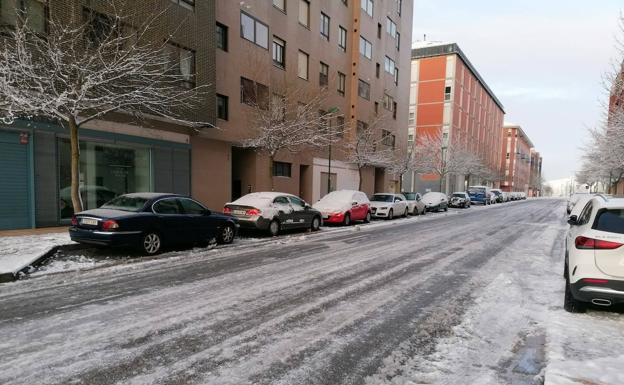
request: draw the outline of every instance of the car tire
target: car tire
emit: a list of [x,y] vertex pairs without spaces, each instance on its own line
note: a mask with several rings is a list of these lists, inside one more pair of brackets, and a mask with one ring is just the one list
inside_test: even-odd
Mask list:
[[422,215],[426,215],[426,211],[427,213],[426,208],[423,208],[423,210],[421,214]]
[[320,230],[321,223],[321,219],[317,216],[316,216],[312,219],[311,226],[311,231],[315,232]]
[[351,224],[351,217],[349,212],[347,212],[344,217],[343,224],[345,226],[350,226]]
[[364,220],[364,223],[370,223],[372,218],[371,216],[371,212],[369,211],[368,211]]
[[225,224],[221,230],[220,234],[219,234],[217,242],[221,244],[229,244],[233,243],[235,236],[235,231],[233,226],[229,224]]
[[445,208],[444,206],[444,211],[447,212],[448,212],[448,206],[446,206]]
[[574,298],[571,291],[569,279],[566,279],[566,284],[564,298],[564,309],[571,313],[584,313],[586,310],[586,304]]
[[149,231],[144,234],[141,239],[141,243],[140,248],[143,253],[147,255],[155,255],[159,253],[162,247],[162,240],[159,234],[153,231]]
[[394,217],[393,213],[393,209],[390,209],[388,213],[387,219],[390,220],[392,220]]
[[280,224],[278,220],[274,219],[269,223],[268,230],[271,236],[275,236],[279,235],[280,229]]
[[403,216],[405,218],[407,218],[409,214],[409,212],[408,208],[406,208]]

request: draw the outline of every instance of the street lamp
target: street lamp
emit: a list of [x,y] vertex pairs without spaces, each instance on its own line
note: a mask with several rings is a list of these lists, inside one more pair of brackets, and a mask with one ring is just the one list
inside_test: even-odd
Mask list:
[[[332,191],[331,188],[331,171],[332,149],[332,139],[331,124],[328,124],[329,136],[328,160],[328,166],[327,187],[327,194],[328,194]],[[339,108],[337,107],[333,107],[328,110],[329,111],[327,112],[331,114],[339,112]]]

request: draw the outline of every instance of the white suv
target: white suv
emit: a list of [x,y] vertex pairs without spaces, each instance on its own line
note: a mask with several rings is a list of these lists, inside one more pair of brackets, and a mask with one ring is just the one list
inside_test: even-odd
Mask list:
[[568,221],[570,228],[567,235],[564,276],[566,283],[564,307],[568,312],[584,312],[586,303],[592,303],[601,306],[609,306],[619,303],[624,303],[624,198],[612,198],[600,195],[589,200],[579,215],[571,215]]

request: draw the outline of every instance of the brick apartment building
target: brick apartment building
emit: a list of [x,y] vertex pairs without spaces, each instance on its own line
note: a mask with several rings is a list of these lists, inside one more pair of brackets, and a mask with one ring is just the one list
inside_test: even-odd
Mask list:
[[[326,87],[327,96],[323,110],[337,110],[342,114],[347,128],[344,136],[354,135],[357,125],[367,123],[377,115],[384,113],[392,116],[379,134],[388,136],[387,146],[405,146],[407,137],[406,123],[408,111],[410,54],[413,2],[405,0],[372,1],[300,0],[248,0],[244,1],[216,0],[217,38],[216,67],[218,114],[217,124],[219,131],[205,133],[193,139],[193,162],[211,166],[193,170],[193,195],[215,209],[220,209],[225,202],[250,192],[274,189],[299,195],[313,203],[328,191],[328,178],[332,189],[357,189],[359,180],[357,167],[346,162],[344,154],[334,146],[331,155],[331,176],[329,172],[329,149],[315,152],[305,151],[295,153],[279,152],[272,166],[266,154],[242,147],[243,141],[253,135],[250,107],[246,102],[249,92],[279,97],[285,84],[313,95]],[[392,190],[398,185],[396,178],[381,168],[369,167],[364,170],[362,189],[367,193]]]
[[[137,191],[162,191],[189,194],[195,189],[190,176],[196,176],[198,170],[215,167],[217,163],[201,165],[201,158],[190,158],[194,134],[189,129],[167,121],[149,119],[138,125],[123,114],[109,114],[106,119],[89,122],[80,132],[81,163],[80,172],[81,193],[85,209],[94,208],[116,195]],[[53,121],[33,119],[16,121],[11,125],[0,125],[0,178],[2,185],[0,192],[0,229],[51,226],[68,223],[73,212],[69,193],[70,177],[69,131]],[[125,1],[126,8],[132,16],[142,20],[156,11],[165,10],[152,31],[154,41],[163,42],[173,35],[167,49],[173,56],[186,59],[187,67],[179,69],[181,73],[187,75],[189,85],[215,85],[215,21],[213,1],[174,0]],[[50,18],[78,26],[89,18],[96,29],[100,20],[106,20],[107,15],[101,2],[90,0],[0,0],[0,25],[4,28],[13,28],[18,21],[15,8],[25,13],[30,27],[42,34],[47,33]],[[209,122],[215,122],[215,95],[213,86],[207,93],[203,107],[197,110],[194,119]]]
[[[456,43],[420,42],[412,51],[408,135],[409,141],[428,136],[441,136],[445,141],[467,149],[480,157],[491,171],[496,174],[500,171],[502,134],[501,129],[505,112],[502,104]],[[415,191],[438,191],[440,187],[439,177],[434,175],[415,175],[407,175],[404,181],[404,189]],[[443,192],[461,191],[465,189],[465,175],[449,175],[444,182]],[[493,187],[498,187],[498,183],[471,179],[470,184],[488,183]]]
[[[343,136],[353,135],[358,125],[365,124],[379,115],[388,113],[391,118],[380,130],[388,147],[404,147],[406,143],[413,2],[409,0],[364,1],[251,0],[241,1],[148,0],[139,2],[119,0],[139,19],[163,10],[151,37],[155,41],[164,41],[171,37],[170,51],[186,62],[179,72],[188,75],[189,86],[207,85],[209,90],[202,107],[197,109],[194,119],[212,123],[219,129],[203,129],[198,133],[168,121],[148,120],[138,125],[122,114],[112,114],[102,120],[89,122],[80,132],[81,148],[80,180],[85,209],[94,208],[116,195],[137,191],[157,191],[191,194],[212,209],[220,210],[225,203],[247,192],[273,189],[297,194],[312,202],[323,196],[330,178],[332,189],[358,188],[358,171],[334,145],[331,155],[331,175],[327,175],[329,151],[278,154],[272,166],[265,155],[240,146],[252,133],[246,101],[250,93],[272,95],[279,84],[291,84],[313,94],[326,87],[326,108],[341,112],[347,129]],[[73,212],[69,195],[69,138],[67,130],[53,121],[34,119],[0,126],[0,179],[4,183],[0,195],[0,229],[68,224]],[[11,29],[17,21],[16,11],[25,12],[31,26],[41,33],[47,33],[48,19],[53,18],[70,23],[84,23],[86,15],[97,15],[93,21],[107,18],[101,3],[91,0],[0,0],[0,26]],[[396,189],[397,181],[382,168],[368,167],[363,172],[363,190],[368,193]]]
[[530,160],[530,169],[529,186],[528,197],[537,197],[542,196],[542,162],[543,160],[539,153],[535,149],[531,149]]
[[501,154],[504,154],[502,165],[504,172],[504,178],[501,184],[501,190],[508,192],[512,191],[529,193],[529,189],[531,180],[531,151],[534,145],[519,125],[511,124],[505,124],[501,131],[504,135]]

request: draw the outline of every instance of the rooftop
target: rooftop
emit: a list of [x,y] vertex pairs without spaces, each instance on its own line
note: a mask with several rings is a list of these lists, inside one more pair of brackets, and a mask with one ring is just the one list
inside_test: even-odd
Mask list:
[[505,110],[503,105],[478,72],[461,49],[459,47],[457,43],[421,41],[413,43],[412,51],[412,59],[418,59],[431,57],[444,56],[452,54],[458,55],[470,70],[493,100],[505,114]]
[[519,132],[519,136],[526,139],[526,142],[532,150],[535,146],[534,145],[526,133],[525,133],[520,125],[512,124],[508,123],[504,123],[503,128],[504,129],[517,129]]

